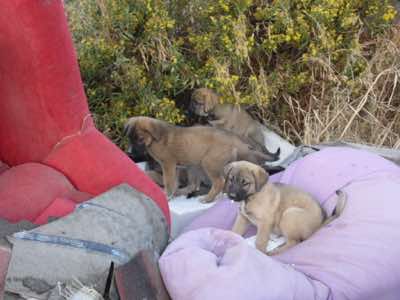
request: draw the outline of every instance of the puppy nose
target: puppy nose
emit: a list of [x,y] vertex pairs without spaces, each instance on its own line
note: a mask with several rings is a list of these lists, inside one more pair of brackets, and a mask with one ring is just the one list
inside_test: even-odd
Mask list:
[[237,196],[236,195],[235,193],[228,193],[229,198],[233,199]]

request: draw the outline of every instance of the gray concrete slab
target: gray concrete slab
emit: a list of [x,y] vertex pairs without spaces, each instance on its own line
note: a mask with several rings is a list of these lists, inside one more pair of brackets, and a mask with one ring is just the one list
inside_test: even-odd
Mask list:
[[[6,281],[6,291],[17,293],[27,297],[33,297],[37,299],[47,299],[52,293],[52,299],[57,299],[55,291],[58,282],[69,283],[75,277],[86,285],[95,285],[98,290],[102,290],[110,263],[113,261],[118,265],[125,263],[142,249],[148,249],[159,254],[166,246],[168,239],[168,234],[166,221],[161,211],[153,201],[141,193],[124,184],[116,187],[105,193],[86,202],[71,214],[46,225],[21,233],[9,239],[13,246],[12,256]],[[115,251],[108,252],[103,250],[112,247]],[[47,240],[47,243],[36,239]],[[31,238],[37,240],[24,240]],[[88,244],[79,241],[90,242]],[[67,244],[72,241],[71,245]]]

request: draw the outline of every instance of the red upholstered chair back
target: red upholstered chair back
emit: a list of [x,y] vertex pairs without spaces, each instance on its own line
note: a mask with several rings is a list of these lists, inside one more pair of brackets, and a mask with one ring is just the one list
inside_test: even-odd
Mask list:
[[83,120],[89,113],[71,38],[64,15],[62,1],[55,1],[41,0],[32,5],[31,1],[9,0],[2,1],[0,13],[0,159],[11,165],[32,161],[40,161],[44,159],[55,145],[64,137],[76,133],[81,128]]
[[[0,160],[11,166],[32,162],[38,162],[63,174],[77,190],[93,195],[98,195],[121,183],[125,183],[152,198],[161,208],[170,223],[169,210],[166,198],[162,190],[143,173],[122,151],[95,128],[89,113],[86,97],[83,88],[76,56],[61,0],[5,0],[1,2],[0,15]],[[33,193],[25,193],[17,180],[12,179],[15,189],[9,194],[14,197],[2,198],[0,202],[8,209],[16,201],[20,203],[28,203],[36,209],[42,196],[30,199],[15,200],[14,196],[29,196]],[[39,180],[30,187],[41,192],[46,191],[46,186],[54,183],[49,180],[45,182]],[[8,182],[5,187],[10,189]]]

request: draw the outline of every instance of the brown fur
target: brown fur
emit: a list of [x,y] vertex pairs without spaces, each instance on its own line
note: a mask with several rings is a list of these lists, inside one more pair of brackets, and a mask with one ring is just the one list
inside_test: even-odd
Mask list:
[[193,166],[202,168],[212,183],[210,191],[202,200],[204,202],[211,202],[222,191],[224,183],[223,170],[224,166],[229,163],[238,159],[251,161],[255,163],[261,163],[276,160],[276,157],[255,151],[238,137],[225,131],[206,126],[181,127],[172,125],[163,121],[147,117],[133,117],[127,121],[125,128],[125,133],[128,134],[129,138],[146,146],[146,150],[161,166],[162,170],[164,187],[168,196],[174,196],[177,190],[176,181],[176,170],[178,165],[185,166]]
[[252,118],[246,111],[243,106],[230,104],[220,104],[218,95],[211,90],[206,88],[199,88],[194,91],[191,98],[191,107],[195,114],[202,116],[214,117],[216,119],[208,122],[214,127],[230,131],[236,134],[243,139],[246,139],[256,150],[267,153],[269,152],[265,147],[265,140],[262,127],[260,123]]
[[318,202],[309,194],[302,190],[292,186],[275,183],[268,183],[268,174],[260,167],[251,163],[243,161],[229,163],[225,168],[226,179],[225,192],[236,201],[240,201],[240,209],[232,230],[241,235],[245,233],[248,224],[251,223],[257,227],[256,244],[256,248],[265,253],[271,232],[285,236],[287,240],[285,244],[267,254],[273,255],[278,254],[308,238],[321,227],[338,217],[344,209],[345,201],[343,194],[339,194],[340,200],[335,210],[334,215],[325,220],[325,214]]

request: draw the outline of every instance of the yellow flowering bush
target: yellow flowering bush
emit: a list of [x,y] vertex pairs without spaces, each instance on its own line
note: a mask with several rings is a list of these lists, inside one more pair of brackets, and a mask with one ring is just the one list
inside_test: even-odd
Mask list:
[[[367,55],[362,46],[364,42],[384,32],[397,14],[389,0],[278,0],[271,1],[247,0],[102,0],[85,1],[70,0],[67,4],[67,11],[78,54],[82,74],[91,109],[100,128],[118,143],[123,121],[130,115],[148,115],[176,123],[191,122],[185,118],[188,98],[193,88],[205,86],[212,88],[222,95],[222,100],[227,102],[253,104],[260,108],[276,105],[283,115],[288,111],[281,99],[282,94],[297,95],[307,94],[312,87],[313,91],[335,85],[352,85],[366,67]],[[336,76],[325,76],[328,67],[332,72]]]

